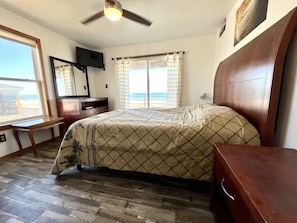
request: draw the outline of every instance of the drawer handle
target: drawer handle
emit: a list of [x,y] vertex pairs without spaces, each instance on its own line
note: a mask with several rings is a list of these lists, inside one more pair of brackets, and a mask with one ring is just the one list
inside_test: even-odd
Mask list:
[[88,106],[84,108],[86,109],[85,110],[93,109],[93,106]]
[[221,181],[221,187],[223,191],[230,199],[234,201],[235,199],[236,198],[232,195],[225,189],[224,184],[225,179],[223,178]]

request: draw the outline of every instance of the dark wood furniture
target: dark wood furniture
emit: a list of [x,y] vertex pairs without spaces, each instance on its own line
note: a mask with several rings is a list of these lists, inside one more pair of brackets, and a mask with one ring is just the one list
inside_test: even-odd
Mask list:
[[[297,203],[295,199],[297,195],[297,179],[293,178],[295,175],[297,155],[295,150],[283,149],[268,147],[258,147],[227,145],[216,145],[212,184],[211,201],[211,206],[218,222],[238,222],[242,223],[249,222],[297,222]],[[220,63],[216,73],[214,88],[214,103],[231,107],[249,120],[259,131],[261,138],[261,145],[266,146],[272,146],[277,119],[278,107],[286,57],[297,23],[297,9],[295,8],[285,16],[249,43]]]
[[74,122],[80,119],[92,116],[100,113],[107,112],[108,110],[108,99],[109,98],[106,97],[102,98],[75,98],[59,99],[57,100],[58,112],[58,116],[64,117],[66,122],[67,127]]
[[39,118],[30,120],[22,122],[15,123],[11,125],[13,127],[13,131],[14,135],[19,147],[19,154],[22,155],[23,151],[22,145],[20,140],[19,137],[19,132],[28,132],[29,137],[31,142],[35,158],[38,154],[37,147],[34,138],[34,132],[43,129],[48,129],[50,128],[52,132],[52,137],[54,140],[54,127],[59,126],[60,134],[62,137],[65,131],[65,127],[64,118],[62,117],[53,117],[47,116]]
[[256,223],[260,222],[275,223],[297,223],[297,178],[296,174],[297,164],[297,150],[271,147],[261,147],[238,145],[217,144],[215,147],[213,173],[213,178],[211,200],[211,205],[218,223],[225,222]]
[[262,145],[271,146],[273,142],[274,131],[276,125],[279,99],[285,60],[288,48],[297,24],[297,12],[296,8],[283,18],[235,53],[220,63],[216,74],[214,86],[214,104],[229,106],[247,118],[258,130],[261,136]]

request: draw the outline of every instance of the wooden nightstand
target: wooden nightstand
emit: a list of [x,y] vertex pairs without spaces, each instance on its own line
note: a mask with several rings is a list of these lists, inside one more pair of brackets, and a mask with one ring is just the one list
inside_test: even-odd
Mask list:
[[297,223],[297,151],[293,149],[289,149],[269,147],[261,147],[241,145],[234,145],[218,144],[214,146],[214,155],[213,178],[211,194],[211,207],[214,212],[217,222],[225,222],[256,223],[260,222],[275,223]]

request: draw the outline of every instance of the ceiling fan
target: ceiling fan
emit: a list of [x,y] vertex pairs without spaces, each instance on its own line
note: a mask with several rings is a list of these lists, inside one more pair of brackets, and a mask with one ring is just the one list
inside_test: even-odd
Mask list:
[[119,1],[115,0],[105,0],[104,3],[104,10],[97,13],[82,21],[82,24],[86,24],[102,17],[105,16],[110,20],[112,21],[116,21],[120,19],[122,17],[124,17],[131,20],[144,25],[149,26],[153,23],[144,18],[134,13],[129,11],[122,8],[122,6]]

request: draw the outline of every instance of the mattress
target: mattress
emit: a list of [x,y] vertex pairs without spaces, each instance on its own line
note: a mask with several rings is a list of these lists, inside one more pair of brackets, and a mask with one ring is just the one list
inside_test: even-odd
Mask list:
[[71,125],[64,136],[52,169],[52,173],[57,175],[66,169],[81,164],[94,167],[106,167],[118,170],[132,171],[190,179],[210,181],[212,171],[213,149],[214,143],[242,144],[256,145],[260,145],[260,139],[259,134],[255,127],[242,116],[230,108],[213,104],[199,104],[170,109],[121,109],[101,114],[80,120]]

